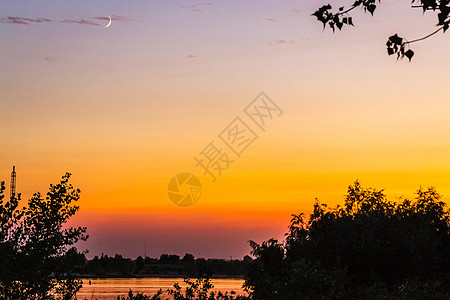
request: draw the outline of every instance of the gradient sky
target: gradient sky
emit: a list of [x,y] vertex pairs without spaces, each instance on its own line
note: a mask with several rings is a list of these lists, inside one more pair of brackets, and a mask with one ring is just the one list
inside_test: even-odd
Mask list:
[[[373,18],[357,10],[353,15],[355,26],[334,34],[309,15],[328,1],[167,1],[146,0],[134,1],[35,1],[9,0],[0,2],[0,160],[0,179],[9,182],[12,164],[17,166],[18,190],[26,200],[36,191],[44,192],[67,171],[73,173],[72,183],[82,190],[81,210],[72,223],[87,226],[91,239],[79,246],[90,250],[89,256],[120,253],[129,257],[143,255],[146,246],[148,256],[156,257],[163,253],[191,253],[198,257],[241,258],[250,251],[246,240],[260,241],[273,237],[281,239],[286,231],[291,213],[310,212],[315,198],[332,205],[342,202],[348,185],[358,179],[367,187],[385,188],[390,199],[403,195],[410,197],[419,186],[435,186],[445,196],[450,195],[450,103],[447,90],[450,40],[442,33],[412,47],[417,52],[411,63],[386,56],[385,41],[394,33],[414,40],[434,30],[435,17],[410,8],[410,1],[382,1]],[[284,114],[269,124],[266,132],[258,132],[259,137],[214,184],[196,165],[193,158],[227,126],[262,90],[283,109]],[[170,178],[180,172],[191,172],[199,177],[203,185],[203,195],[194,207],[180,208],[168,201],[166,190]],[[108,16],[113,16],[112,26],[105,28]]]

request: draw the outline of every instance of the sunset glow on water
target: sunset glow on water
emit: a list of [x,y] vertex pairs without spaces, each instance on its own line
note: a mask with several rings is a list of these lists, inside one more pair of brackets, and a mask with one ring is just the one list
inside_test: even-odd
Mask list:
[[[159,289],[163,289],[164,291],[173,287],[174,283],[178,282],[183,289],[187,286],[183,281],[183,278],[112,278],[100,279],[83,279],[84,286],[77,294],[77,298],[82,300],[87,299],[109,300],[118,298],[116,296],[125,296],[130,289],[135,293],[137,292],[144,293],[148,296],[155,294]],[[238,296],[246,293],[242,290],[243,279],[212,279],[211,282],[214,286],[210,291],[216,292],[220,291],[224,293],[227,292],[235,291]],[[89,280],[92,282],[89,286]]]

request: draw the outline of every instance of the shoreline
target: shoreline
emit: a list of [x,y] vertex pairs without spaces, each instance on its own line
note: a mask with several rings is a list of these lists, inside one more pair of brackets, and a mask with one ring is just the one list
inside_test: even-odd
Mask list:
[[[184,274],[139,274],[126,276],[110,274],[103,276],[94,275],[90,274],[80,274],[76,276],[81,279],[112,279],[110,278],[117,279],[148,278],[182,278],[180,279],[187,278],[198,278],[193,276],[188,276]],[[210,279],[244,279],[244,275],[215,275],[210,277]]]

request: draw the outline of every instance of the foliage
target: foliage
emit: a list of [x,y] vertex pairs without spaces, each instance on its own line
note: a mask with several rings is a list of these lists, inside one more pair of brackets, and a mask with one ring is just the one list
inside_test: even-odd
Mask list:
[[313,211],[307,222],[302,214],[293,215],[285,241],[281,243],[273,239],[264,242],[260,245],[251,241],[252,253],[256,258],[251,265],[244,284],[252,299],[262,300],[267,299],[351,299],[407,299],[414,298],[441,299],[450,297],[450,259],[448,255],[450,248],[450,215],[445,203],[441,200],[441,196],[434,188],[418,189],[415,200],[400,198],[398,202],[388,201],[383,190],[364,189],[357,180],[353,185],[349,186],[344,205],[330,208],[316,200]]
[[208,290],[213,289],[213,286],[209,278],[210,277],[199,277],[194,280],[185,278],[184,281],[187,285],[184,290],[184,292],[182,288],[179,283],[175,283],[174,288],[166,290],[169,296],[168,298],[164,298],[162,288],[157,293],[150,297],[140,293],[135,294],[130,290],[127,297],[118,297],[117,300],[187,300],[247,300],[248,298],[244,296],[235,296],[236,293],[232,291],[231,293],[226,292],[225,294],[221,292],[216,293]]
[[[450,26],[450,0],[412,0],[413,8],[422,8],[423,12],[431,11],[437,14],[437,29],[424,37],[409,41],[407,39],[400,37],[396,34],[391,36],[386,43],[388,55],[397,55],[397,59],[407,57],[410,62],[415,53],[409,47],[410,44],[426,39],[441,31],[446,32]],[[334,32],[336,28],[340,30],[342,29],[344,25],[353,26],[353,18],[348,14],[353,10],[359,7],[365,12],[369,12],[373,16],[374,13],[380,0],[356,0],[349,8],[339,7],[338,12],[333,12],[331,4],[324,5],[317,10],[312,15],[316,17],[318,21],[322,23],[324,28],[328,25]]]
[[158,292],[151,297],[139,292],[135,294],[134,295],[131,289],[126,297],[117,296],[117,300],[161,300],[161,296],[163,292],[161,289]]
[[44,199],[40,193],[35,193],[29,201],[27,207],[19,208],[20,195],[11,197],[9,201],[4,202],[4,182],[1,183],[0,194],[0,265],[2,266],[0,274],[0,299],[72,299],[81,286],[81,281],[72,273],[74,266],[85,262],[79,260],[80,256],[75,248],[68,248],[80,240],[87,240],[86,227],[68,227],[66,223],[80,208],[72,203],[79,200],[80,190],[74,188],[69,182],[70,174],[66,173],[58,184],[50,186],[49,191]]

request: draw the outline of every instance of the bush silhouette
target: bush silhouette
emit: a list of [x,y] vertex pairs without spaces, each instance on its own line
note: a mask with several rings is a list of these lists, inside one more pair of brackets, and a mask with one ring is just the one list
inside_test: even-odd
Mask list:
[[256,258],[252,264],[245,280],[245,286],[250,292],[252,299],[351,299],[380,298],[393,299],[402,298],[409,299],[411,295],[416,299],[422,297],[440,299],[450,297],[450,225],[449,212],[440,196],[434,188],[420,189],[416,192],[416,198],[412,201],[402,198],[397,202],[388,201],[383,190],[363,189],[357,180],[353,185],[349,186],[344,205],[330,208],[316,200],[313,212],[307,222],[303,214],[293,215],[285,241],[281,243],[273,239],[264,242],[260,245],[251,241],[252,253]]
[[168,296],[164,294],[163,290],[161,289],[152,296],[148,296],[139,292],[135,294],[130,290],[127,296],[128,297],[118,296],[116,300],[248,300],[248,297],[237,295],[234,291],[224,293],[209,291],[214,287],[208,276],[200,276],[194,280],[186,278],[184,280],[186,287],[183,289],[178,282],[174,284],[173,288],[167,290]]

